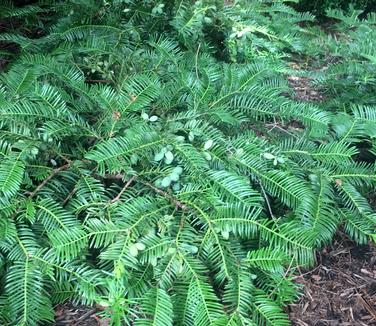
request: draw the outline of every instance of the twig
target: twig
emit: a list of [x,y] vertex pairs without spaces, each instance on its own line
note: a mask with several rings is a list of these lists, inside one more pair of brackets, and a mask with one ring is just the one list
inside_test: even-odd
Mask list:
[[196,77],[199,81],[198,65],[198,57],[201,45],[201,43],[199,43],[198,48],[196,54],[195,61],[195,65]]
[[288,134],[293,137],[298,138],[297,136],[285,129],[281,127],[276,123],[272,123],[274,124],[268,124],[265,126],[269,127],[273,127],[268,131],[273,131],[274,128],[277,128],[283,132],[284,132]]
[[300,274],[293,277],[293,280],[303,277],[310,274],[314,272],[318,269],[322,267],[321,263],[320,265],[319,265],[312,269],[304,273],[301,273],[300,268],[299,270]]
[[188,206],[183,203],[172,196],[166,192],[159,189],[150,183],[148,182],[141,181],[141,183],[147,186],[153,190],[157,193],[167,198],[175,204],[176,206],[177,207],[183,210],[188,210]]
[[347,289],[340,294],[340,297],[346,297],[350,294],[355,290],[362,289],[368,286],[368,284],[364,284],[360,285],[353,287]]
[[73,189],[64,200],[62,203],[63,208],[69,200],[70,200],[77,190],[77,188],[73,188]]
[[85,82],[90,83],[105,83],[109,84],[113,82],[111,80],[99,79],[86,79]]
[[74,326],[78,326],[80,323],[81,322],[85,320],[91,316],[96,312],[96,309],[94,308],[88,311],[77,319],[77,321],[72,325]]
[[[153,190],[157,193],[167,198],[172,202],[179,208],[183,210],[188,210],[188,206],[183,203],[166,192],[156,187],[150,183],[145,181],[139,180],[139,182],[147,186]],[[106,179],[121,180],[125,179],[123,174],[118,174],[114,175],[110,174],[107,174],[103,176],[97,175],[98,177]],[[120,197],[124,191],[129,187],[128,183],[130,183],[135,180],[136,177],[132,177],[123,188],[122,192],[120,192]],[[119,196],[118,194],[118,196],[114,198],[111,202]]]
[[120,199],[122,195],[130,185],[137,177],[136,176],[132,176],[125,185],[116,197],[111,200],[110,203],[114,203],[119,200],[120,200]]
[[69,168],[70,164],[67,164],[53,170],[51,174],[44,180],[40,183],[34,191],[29,194],[29,197],[30,199],[34,197],[49,181],[56,175],[60,172]]
[[[290,272],[292,267],[292,265],[295,259],[295,252],[286,271],[284,275],[285,280],[286,278]],[[270,297],[271,299],[278,288],[278,286],[276,286],[274,290],[268,295],[269,299]],[[281,284],[280,282],[279,284]]]
[[376,312],[368,302],[363,298],[361,294],[358,295],[359,300],[362,305],[372,316],[375,321],[376,319]]
[[287,277],[291,270],[293,263],[295,259],[295,252],[292,258],[291,257],[290,263],[284,275],[285,279]]
[[273,214],[269,200],[265,190],[260,180],[259,184],[261,188],[263,195],[266,201],[269,213],[273,220],[276,221],[274,214]]

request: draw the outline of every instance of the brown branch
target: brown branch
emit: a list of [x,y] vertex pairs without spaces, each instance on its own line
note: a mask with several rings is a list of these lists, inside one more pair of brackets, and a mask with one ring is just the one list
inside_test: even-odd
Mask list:
[[65,170],[69,168],[70,164],[66,164],[62,166],[53,170],[51,174],[44,180],[40,183],[34,191],[29,194],[29,197],[30,199],[34,197],[49,181],[56,175],[60,172]]
[[175,204],[175,206],[183,210],[188,210],[188,206],[183,203],[171,195],[164,191],[156,187],[150,183],[149,182],[139,181],[143,184],[147,186],[153,190],[157,193],[165,197]]
[[86,79],[85,82],[90,83],[102,83],[109,84],[114,82],[112,80],[100,79]]
[[363,298],[361,294],[358,294],[357,296],[362,306],[372,315],[373,319],[375,319],[376,321],[376,312],[370,304]]
[[[150,183],[146,181],[139,180],[140,183],[147,186],[157,193],[170,200],[177,207],[183,210],[188,210],[188,206],[183,203],[168,193],[156,187]],[[106,179],[121,180],[125,179],[123,174],[107,174],[103,176],[99,175],[95,175],[98,177]],[[127,183],[119,194],[119,195],[110,201],[110,203],[112,203],[117,200],[119,200],[120,197],[129,186],[131,182],[133,182],[136,178],[136,176],[133,176]]]
[[271,124],[267,124],[265,125],[267,128],[272,127],[272,128],[267,130],[270,132],[273,131],[275,127],[276,128],[280,130],[280,131],[284,132],[293,137],[298,138],[298,136],[279,126],[277,122]]
[[119,201],[122,195],[131,184],[137,177],[136,176],[132,176],[132,178],[128,180],[128,181],[116,197],[111,200],[110,199],[110,203],[116,203],[114,202]]
[[77,190],[77,188],[73,188],[73,189],[64,200],[62,203],[63,208],[67,203],[73,196]]

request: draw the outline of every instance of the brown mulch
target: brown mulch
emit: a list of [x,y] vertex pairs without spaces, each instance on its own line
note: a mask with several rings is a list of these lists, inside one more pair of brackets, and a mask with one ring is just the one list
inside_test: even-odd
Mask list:
[[96,315],[97,310],[96,308],[80,305],[75,305],[69,302],[67,303],[58,305],[55,309],[55,322],[52,326],[108,326],[108,321],[99,319]]
[[318,255],[318,265],[310,271],[302,271],[300,276],[296,277],[296,282],[302,285],[303,295],[298,303],[289,305],[289,313],[292,325],[301,326],[367,326],[376,325],[376,246],[358,246],[347,240],[337,240],[330,246],[325,248]]
[[312,86],[312,79],[307,77],[289,76],[288,79],[290,86],[294,89],[295,95],[295,99],[297,99],[301,101],[314,102],[319,102],[323,101],[324,97],[320,92],[313,87]]
[[[287,77],[289,85],[293,89],[294,93],[293,98],[299,101],[312,102],[322,102],[325,98],[320,89],[317,88],[317,85],[313,85],[313,79],[308,77],[302,76],[298,76],[303,69],[303,71],[308,68],[305,63],[299,62],[290,62],[288,65],[298,73],[295,75],[291,75]],[[326,69],[325,65],[318,68],[319,70]]]

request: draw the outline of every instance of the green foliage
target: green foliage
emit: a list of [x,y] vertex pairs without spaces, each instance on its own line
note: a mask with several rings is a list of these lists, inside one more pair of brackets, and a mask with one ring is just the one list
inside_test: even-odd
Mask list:
[[[35,325],[53,320],[53,305],[68,300],[104,306],[102,315],[110,318],[113,325],[289,325],[283,306],[296,299],[296,287],[290,279],[295,267],[313,265],[315,249],[330,242],[340,225],[357,243],[365,243],[375,235],[375,213],[365,196],[376,184],[374,163],[360,160],[360,145],[366,139],[370,146],[365,149],[370,156],[375,152],[374,136],[367,133],[375,127],[375,112],[370,103],[338,109],[291,100],[286,76],[291,70],[281,58],[305,50],[304,41],[309,33],[297,23],[312,19],[311,15],[300,15],[281,1],[243,1],[224,5],[213,1],[159,3],[152,1],[101,1],[42,2],[25,16],[45,10],[53,23],[43,19],[46,36],[36,39],[17,31],[0,35],[0,39],[17,43],[23,49],[1,76],[0,101],[0,318],[3,325]],[[302,127],[293,129],[287,126],[292,121]],[[369,22],[370,33],[374,33],[371,15]],[[321,79],[330,85],[332,79]]]
[[297,8],[302,11],[309,11],[316,15],[317,17],[321,18],[325,18],[327,10],[336,9],[348,10],[351,5],[358,9],[362,11],[368,11],[375,10],[376,8],[372,0],[350,0],[352,1],[344,0],[309,0],[311,1],[305,0],[300,0],[298,4],[297,3]]
[[[334,95],[333,100],[333,106],[345,105],[348,111],[350,102],[352,107],[351,110],[357,111],[356,115],[359,116],[359,112],[365,119],[370,118],[371,110],[366,107],[375,105],[374,97],[371,95],[375,88],[375,83],[376,51],[375,46],[371,40],[375,37],[375,25],[376,19],[375,14],[369,14],[367,20],[362,20],[358,18],[360,11],[356,10],[346,13],[336,10],[331,10],[327,14],[338,21],[333,27],[339,38],[333,38],[329,39],[327,51],[328,49],[337,62],[337,63],[329,67],[329,71],[325,73],[321,81],[325,86],[328,92]],[[363,107],[356,107],[359,105]]]

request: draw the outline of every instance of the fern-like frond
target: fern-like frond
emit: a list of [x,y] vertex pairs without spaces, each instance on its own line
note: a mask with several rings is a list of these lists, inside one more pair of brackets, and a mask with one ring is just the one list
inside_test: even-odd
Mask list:
[[279,305],[278,305],[265,294],[262,290],[258,290],[254,292],[255,300],[253,306],[253,310],[254,314],[253,319],[257,325],[273,325],[277,326],[290,325],[290,322],[287,314],[283,311]]
[[199,274],[191,260],[185,258],[184,261],[187,266],[188,274],[192,274],[192,278],[190,282],[187,295],[188,297],[186,302],[188,314],[192,320],[194,324],[200,326],[209,325],[219,319],[223,313],[222,308],[217,299],[211,286],[205,280],[204,276]]
[[278,272],[283,271],[283,266],[287,263],[288,259],[285,253],[274,248],[268,247],[264,247],[266,248],[261,248],[257,250],[253,250],[249,252],[245,260],[245,264],[251,267],[260,268],[267,271]]
[[12,157],[8,157],[0,161],[0,192],[6,197],[10,197],[14,195],[19,191],[24,175],[25,168],[25,164],[17,157],[13,156]]
[[7,278],[7,284],[5,290],[5,295],[8,296],[10,301],[8,306],[11,310],[11,314],[16,317],[16,318],[11,321],[16,324],[35,324],[40,321],[49,322],[53,321],[54,314],[46,292],[43,274],[36,262],[27,257],[26,257],[25,261],[16,261],[10,268]]
[[145,315],[147,317],[140,317],[135,321],[135,325],[140,326],[166,326],[173,325],[173,312],[171,298],[165,290],[160,289],[156,288],[157,289],[151,289],[144,297],[141,301],[141,316]]
[[[242,319],[243,317],[246,318],[250,313],[252,302],[252,294],[254,290],[254,286],[252,282],[252,274],[244,268],[241,267],[234,271],[234,274],[230,281],[226,284],[224,296],[224,302],[228,305],[231,314],[229,319],[237,320],[238,318]],[[234,324],[238,325],[237,323]]]
[[213,190],[222,196],[222,199],[225,201],[227,196],[236,201],[245,205],[258,206],[261,201],[261,196],[255,191],[251,187],[248,181],[244,178],[226,171],[215,171],[209,172],[209,176],[214,183]]

